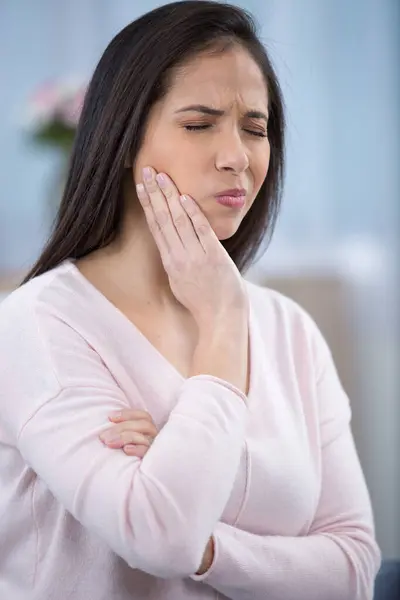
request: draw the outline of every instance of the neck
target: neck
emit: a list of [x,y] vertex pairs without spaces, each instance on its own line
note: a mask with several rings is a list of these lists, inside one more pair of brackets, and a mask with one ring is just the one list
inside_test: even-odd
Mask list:
[[131,211],[126,211],[122,231],[116,240],[101,252],[103,265],[107,267],[107,277],[123,292],[125,296],[133,298],[140,302],[155,304],[162,306],[177,306],[177,301],[171,290],[168,277],[163,267],[159,251],[149,229],[144,214],[137,201],[132,203],[136,207]]

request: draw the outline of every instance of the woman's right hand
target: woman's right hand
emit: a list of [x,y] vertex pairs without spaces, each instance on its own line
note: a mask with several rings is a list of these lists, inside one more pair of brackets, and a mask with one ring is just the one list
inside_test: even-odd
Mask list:
[[144,179],[142,184],[137,185],[137,194],[145,213],[148,225],[159,250],[164,268],[168,276],[171,289],[178,301],[188,309],[199,326],[203,323],[211,323],[231,310],[245,311],[247,307],[243,281],[237,268],[216,236],[207,219],[193,199],[187,196],[181,196],[171,179],[165,174],[157,174],[153,168],[146,168],[143,173]]
[[[144,411],[129,409],[122,410],[109,416],[109,420],[113,423],[113,426],[100,435],[100,439],[111,449],[122,449],[129,456],[134,456],[142,460],[147,453],[158,432],[150,414]],[[211,567],[214,557],[214,542],[213,537],[210,537],[203,555],[201,564],[196,574],[202,575]]]
[[158,433],[158,430],[150,414],[145,411],[130,409],[124,409],[109,416],[109,419],[112,425],[100,434],[100,440],[107,446],[112,449],[121,449],[129,456],[134,456],[141,459],[144,457]]

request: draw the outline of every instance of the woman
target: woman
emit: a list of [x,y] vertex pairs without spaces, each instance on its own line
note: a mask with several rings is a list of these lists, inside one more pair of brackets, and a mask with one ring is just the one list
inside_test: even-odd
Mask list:
[[[370,598],[379,561],[368,494],[350,432],[350,410],[326,345],[312,320],[296,305],[273,291],[246,284],[241,276],[272,229],[278,209],[283,171],[283,111],[278,82],[250,18],[238,8],[208,1],[171,3],[141,17],[118,34],[105,51],[91,81],[80,121],[66,187],[53,235],[22,286],[2,304],[0,314],[0,360],[1,522],[0,597],[16,599],[169,599],[210,598],[298,600],[364,600]],[[109,418],[129,422],[110,427]]]

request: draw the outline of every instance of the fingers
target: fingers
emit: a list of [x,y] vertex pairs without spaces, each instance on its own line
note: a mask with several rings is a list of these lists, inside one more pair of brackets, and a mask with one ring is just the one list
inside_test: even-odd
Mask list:
[[[141,184],[137,185],[138,197],[142,204],[151,230],[155,238],[157,244],[161,236],[166,243],[169,251],[175,251],[183,245],[174,225],[166,198],[158,183],[154,169],[147,167],[143,171],[143,188],[140,187]],[[171,190],[168,191],[171,195]]]
[[[166,251],[165,244],[169,253],[177,256],[182,253],[183,248],[192,252],[203,251],[203,247],[199,242],[198,234],[194,229],[192,219],[182,204],[179,192],[170,178],[164,173],[156,173],[151,167],[143,170],[144,183],[137,186],[137,193],[144,210],[149,227],[155,239],[161,253]],[[203,214],[203,222],[208,223]],[[195,217],[200,212],[198,208]],[[195,205],[193,199],[191,203]]]
[[153,440],[151,437],[131,430],[126,430],[118,432],[111,430],[107,431],[109,432],[104,432],[100,437],[104,444],[109,447],[113,449],[119,449],[131,444],[136,445],[140,445],[149,448]]
[[103,432],[100,436],[101,441],[108,447],[112,449],[122,449],[129,456],[134,456],[139,458],[143,458],[157,434],[158,431],[149,413],[145,411],[132,409],[124,409],[109,416],[109,420],[113,423],[112,427]]
[[143,419],[139,420],[125,421],[114,425],[109,429],[101,433],[100,438],[106,443],[107,443],[122,436],[127,440],[126,443],[130,443],[127,439],[126,433],[133,432],[154,439],[158,432],[156,427],[153,422]]
[[123,450],[126,455],[130,456],[134,456],[140,459],[144,457],[147,452],[149,448],[143,445],[133,445],[129,444],[125,446],[124,446]]
[[216,241],[217,239],[213,231],[207,218],[193,199],[187,195],[183,195],[181,198],[181,204],[192,224],[193,229],[204,250],[210,249],[210,245]]
[[160,187],[166,199],[170,214],[175,228],[180,238],[183,245],[186,249],[194,248],[194,249],[198,248],[198,239],[190,219],[182,204],[179,193],[172,181],[165,173],[156,174],[156,180]]
[[146,420],[153,422],[151,416],[148,412],[140,410],[132,409],[123,409],[120,411],[114,412],[109,416],[109,420],[115,423],[117,423],[125,421]]
[[159,251],[164,267],[166,266],[166,259],[169,253],[169,248],[162,229],[157,221],[150,198],[143,184],[139,183],[136,187],[137,195],[143,209],[149,229],[154,239]]

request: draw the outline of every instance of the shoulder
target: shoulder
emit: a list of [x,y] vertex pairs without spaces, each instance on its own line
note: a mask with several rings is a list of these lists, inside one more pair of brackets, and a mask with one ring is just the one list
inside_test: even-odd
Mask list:
[[264,363],[268,365],[268,374],[272,370],[288,398],[293,398],[293,389],[297,390],[296,394],[301,400],[304,414],[314,415],[323,428],[322,436],[324,444],[333,439],[348,426],[351,415],[349,400],[342,386],[331,352],[325,339],[314,320],[301,306],[291,299],[272,289],[249,283],[248,288],[254,336],[257,340],[256,346],[263,355]]
[[69,264],[64,263],[54,269],[27,282],[15,290],[0,303],[0,356],[7,352],[12,352],[14,348],[20,349],[26,345],[46,336],[46,332],[51,330],[58,316],[62,320],[68,322],[69,315],[73,316],[74,310],[73,291],[68,280],[69,276]]
[[308,312],[296,302],[290,298],[275,290],[246,281],[251,310],[258,329],[263,339],[273,345],[274,349],[280,356],[284,355],[292,360],[311,361],[318,372],[326,361],[330,359],[330,352],[326,342],[317,324]]
[[36,277],[15,290],[0,303],[0,331],[4,334],[8,334],[12,339],[17,339],[18,332],[44,333],[54,323],[58,320],[70,326],[74,323],[87,320],[90,313],[89,307],[96,302],[80,280],[79,272],[71,262],[67,261],[57,267],[42,275]]
[[91,349],[74,323],[83,320],[78,311],[82,303],[79,297],[68,265],[64,264],[26,283],[9,295],[0,305],[0,379],[2,383],[0,390],[0,409],[3,419],[13,421],[16,429],[22,422],[45,402],[56,396],[62,388],[71,384],[80,362],[85,357],[90,356]]
[[266,322],[269,327],[273,324],[277,327],[285,330],[294,332],[302,329],[309,335],[315,335],[318,331],[317,325],[308,312],[292,299],[273,289],[246,281],[246,286],[251,308],[261,323]]
[[42,275],[36,277],[17,288],[6,297],[0,304],[0,322],[4,324],[8,318],[17,315],[21,316],[28,311],[32,313],[40,306],[47,302],[52,294],[56,293],[60,294],[60,285],[71,270],[71,263],[66,262]]

